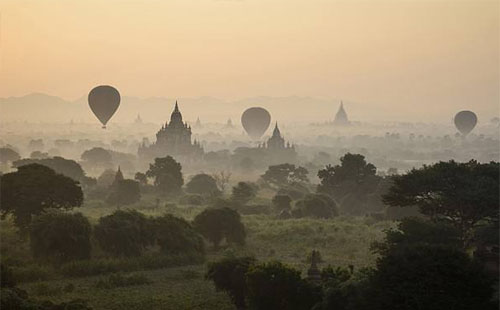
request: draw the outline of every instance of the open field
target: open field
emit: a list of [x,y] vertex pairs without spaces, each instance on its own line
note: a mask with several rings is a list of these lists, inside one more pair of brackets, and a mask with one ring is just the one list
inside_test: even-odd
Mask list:
[[[242,217],[247,231],[246,245],[242,247],[223,247],[217,253],[207,244],[207,263],[226,255],[251,255],[262,261],[279,260],[305,272],[308,266],[307,255],[314,249],[320,250],[323,261],[321,265],[348,266],[362,267],[373,265],[375,258],[368,248],[372,242],[381,238],[384,230],[394,225],[392,222],[375,222],[371,218],[359,217],[340,217],[329,220],[310,219],[306,218],[285,220],[276,219],[274,215],[247,215]],[[110,278],[110,273],[96,276],[70,278],[60,274],[45,276],[43,281],[25,282],[19,285],[34,298],[40,300],[50,300],[54,302],[68,301],[77,298],[87,300],[89,305],[96,309],[235,309],[225,292],[216,292],[212,282],[205,280],[206,263],[149,270],[137,270],[119,273],[125,277],[136,276],[143,277],[145,281],[124,286],[112,286],[104,288],[98,283]],[[155,209],[147,198],[133,207],[148,215],[159,215],[167,212],[191,220],[207,206],[174,206],[170,204]],[[110,214],[116,208],[103,204],[91,202],[76,210],[87,216],[95,224],[100,216]],[[28,257],[29,246],[19,248],[17,256]],[[50,273],[59,268],[48,266],[44,271]],[[93,257],[102,255],[95,245]],[[4,238],[14,238],[13,234],[3,234]]]

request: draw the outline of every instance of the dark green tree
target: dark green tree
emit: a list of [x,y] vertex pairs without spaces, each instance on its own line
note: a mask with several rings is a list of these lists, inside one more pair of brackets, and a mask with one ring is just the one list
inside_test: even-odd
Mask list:
[[140,187],[138,182],[130,179],[126,179],[119,181],[111,187],[111,191],[106,200],[109,204],[113,204],[119,207],[125,205],[133,204],[141,200],[141,196]]
[[13,166],[17,168],[18,167],[27,165],[32,164],[38,164],[43,165],[52,169],[57,173],[64,175],[71,178],[76,181],[80,181],[85,175],[85,173],[80,165],[76,161],[57,156],[52,158],[36,159],[24,159],[18,160],[13,163]]
[[454,161],[443,162],[413,170],[406,174],[393,177],[393,185],[384,197],[384,201],[387,205],[404,207],[417,205],[422,213],[436,220],[448,220],[460,230],[464,246],[467,246],[472,236],[474,227],[481,222],[494,220],[498,218],[500,204],[498,198],[500,194],[499,176],[500,164],[494,162],[483,164],[473,160],[466,163],[458,163]]
[[383,255],[399,247],[410,246],[418,244],[438,245],[447,246],[454,248],[461,248],[461,244],[460,231],[450,224],[443,222],[435,222],[422,218],[411,217],[402,219],[398,225],[397,229],[392,228],[386,231],[386,234],[384,240],[380,242],[376,242],[372,244],[372,249],[379,254]]
[[297,167],[292,164],[285,163],[284,164],[269,166],[265,173],[260,177],[268,184],[276,188],[282,187],[291,184],[295,182],[300,183],[308,183],[309,180],[307,176],[308,172],[305,168],[301,167]]
[[112,161],[112,157],[110,152],[101,147],[94,147],[94,148],[84,151],[81,155],[81,159],[86,162],[94,166],[101,167],[107,167],[111,165]]
[[468,255],[456,248],[440,245],[419,244],[411,246],[402,246],[394,248],[388,252],[378,260],[375,270],[369,282],[369,288],[365,295],[367,299],[364,309],[382,310],[418,310],[423,309],[430,310],[453,309],[461,310],[482,309],[499,309],[491,300],[494,292],[492,279],[487,276],[481,266],[470,259]]
[[1,176],[0,199],[0,209],[3,218],[8,214],[13,214],[15,225],[25,232],[31,222],[32,216],[41,214],[43,211],[51,208],[68,210],[74,207],[79,207],[83,202],[83,194],[81,189],[77,182],[70,178],[58,173],[51,169],[45,166],[37,164],[31,164],[18,167],[18,171],[6,174]]
[[91,254],[91,244],[90,240],[91,234],[91,226],[87,218],[80,213],[66,213],[58,211],[49,211],[35,217],[30,226],[30,244],[33,255],[36,259],[48,260],[60,263],[80,259],[89,259]]
[[250,309],[299,310],[310,309],[320,300],[320,292],[300,276],[300,271],[286,266],[279,262],[269,262],[251,266],[247,273],[248,299]]
[[134,177],[134,179],[140,183],[140,185],[144,186],[148,184],[148,179],[145,173],[139,172],[137,172]]
[[183,176],[181,170],[182,169],[181,165],[170,156],[162,158],[155,158],[154,164],[150,164],[150,168],[146,173],[147,177],[154,178],[154,186],[158,188],[162,193],[169,194],[179,194],[184,183]]
[[255,197],[257,193],[257,186],[254,184],[246,182],[238,182],[238,184],[232,188],[232,194],[231,199],[236,202],[243,204],[247,203]]
[[187,221],[181,218],[174,217],[173,215],[167,214],[154,219],[155,233],[155,238],[163,253],[170,254],[195,253],[200,254],[204,254],[204,246],[202,237],[199,235]]
[[305,198],[300,200],[296,202],[295,207],[292,213],[295,217],[306,217],[327,218],[331,218],[338,215],[338,209],[336,204],[334,200],[330,197],[326,195],[322,194],[308,194]]
[[215,262],[209,263],[206,278],[213,281],[217,290],[226,291],[237,308],[238,309],[246,309],[246,298],[248,289],[246,282],[246,274],[250,267],[255,263],[255,259],[251,257],[227,257]]
[[154,243],[154,231],[153,222],[144,215],[134,210],[116,210],[113,214],[106,216],[100,218],[98,223],[94,229],[94,234],[101,248],[105,251],[116,256],[137,256],[141,255],[145,248]]
[[382,205],[377,203],[380,199],[380,195],[377,191],[379,184],[383,178],[376,176],[376,168],[372,163],[367,163],[363,155],[347,153],[340,158],[341,164],[334,166],[328,165],[323,169],[318,171],[318,176],[320,180],[318,187],[318,192],[324,193],[336,198],[340,202],[340,206],[343,212],[358,215],[362,215],[368,211],[372,211],[369,205],[375,203],[379,208]]
[[192,177],[190,181],[186,185],[186,191],[189,193],[203,195],[218,195],[219,191],[216,180],[212,176],[202,173],[203,174],[198,174]]
[[278,213],[284,210],[290,211],[291,209],[291,203],[292,199],[287,195],[280,195],[278,194],[273,197],[272,202],[274,208]]
[[238,212],[228,207],[224,207],[222,208],[207,208],[195,217],[193,224],[194,228],[213,244],[216,250],[219,246],[220,242],[224,239],[229,243],[234,243],[242,245],[245,243],[246,232]]

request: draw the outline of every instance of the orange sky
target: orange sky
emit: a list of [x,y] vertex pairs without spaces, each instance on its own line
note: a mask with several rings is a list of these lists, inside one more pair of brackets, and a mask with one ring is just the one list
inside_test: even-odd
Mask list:
[[253,96],[304,96],[342,98],[411,113],[412,109],[428,109],[433,112],[472,108],[483,113],[499,113],[499,1],[365,0],[139,0],[1,0],[1,38],[0,97],[24,95],[33,92],[42,92],[70,99],[81,97],[97,84],[112,84],[124,94],[143,97],[156,96],[180,97],[209,96],[231,99]]

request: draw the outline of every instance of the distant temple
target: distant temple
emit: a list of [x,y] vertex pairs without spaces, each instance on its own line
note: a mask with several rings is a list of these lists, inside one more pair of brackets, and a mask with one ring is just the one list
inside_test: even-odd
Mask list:
[[274,130],[272,135],[265,143],[259,144],[259,148],[265,150],[272,156],[278,158],[283,161],[291,160],[295,160],[297,155],[295,150],[295,146],[290,144],[290,142],[286,142],[281,133],[276,122]]
[[341,102],[340,106],[336,114],[333,124],[336,126],[346,126],[350,125],[347,114],[344,109],[343,103]]
[[143,123],[142,122],[142,119],[140,115],[141,114],[138,114],[134,122],[134,123],[139,124]]
[[232,128],[234,127],[232,123],[232,120],[229,118],[226,123],[225,128]]
[[198,117],[196,122],[194,126],[194,128],[201,128],[202,126],[201,122],[199,118],[200,117]]
[[170,119],[170,123],[166,122],[156,134],[156,141],[154,144],[148,145],[143,141],[142,145],[139,147],[138,154],[141,157],[149,159],[170,155],[179,160],[183,159],[191,160],[201,158],[204,152],[199,142],[195,140],[191,142],[191,127],[185,122],[183,122],[181,113],[176,102],[174,110],[171,115]]

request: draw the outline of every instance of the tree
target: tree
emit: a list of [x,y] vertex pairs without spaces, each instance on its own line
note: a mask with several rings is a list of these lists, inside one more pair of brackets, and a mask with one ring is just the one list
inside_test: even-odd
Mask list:
[[498,218],[499,206],[499,174],[500,164],[493,162],[484,165],[473,160],[466,163],[458,163],[454,161],[443,162],[413,170],[406,174],[393,177],[393,185],[383,197],[385,203],[391,206],[398,206],[403,207],[417,205],[422,213],[434,219],[449,221],[460,230],[464,247],[469,243],[474,229],[481,221],[488,221]]
[[137,172],[134,177],[135,180],[139,182],[139,184],[143,186],[148,185],[148,180],[146,174],[141,172]]
[[418,244],[437,245],[447,246],[455,248],[461,248],[460,232],[453,226],[443,222],[433,222],[423,218],[410,217],[402,219],[396,230],[392,228],[386,231],[385,239],[381,242],[376,242],[372,244],[372,249],[379,254],[384,255],[398,247],[411,246]]
[[91,232],[91,226],[87,218],[80,213],[46,212],[35,218],[30,226],[30,243],[34,258],[41,259],[52,260],[60,263],[80,259],[89,259],[91,252],[91,244],[90,240]]
[[367,177],[376,175],[376,168],[372,163],[367,163],[364,156],[360,154],[354,154],[348,153],[340,158],[341,164],[335,166],[327,165],[325,169],[319,171],[318,176],[321,181],[319,188],[320,190],[328,193],[332,192],[335,194],[337,189],[346,181],[351,181],[357,184],[361,184]]
[[19,160],[20,158],[20,156],[17,152],[10,148],[5,147],[1,147],[3,148],[0,148],[0,163],[3,165],[10,163],[8,162],[13,162]]
[[247,182],[239,182],[236,186],[232,188],[232,200],[237,202],[240,203],[244,204],[251,200],[251,199],[255,198],[257,191],[257,189],[255,185]]
[[284,210],[290,211],[291,209],[291,203],[292,199],[287,195],[280,195],[278,194],[273,197],[272,202],[274,208],[278,213],[283,211]]
[[209,263],[207,272],[205,278],[213,281],[217,290],[226,291],[237,308],[238,309],[246,309],[246,303],[245,301],[248,289],[246,282],[246,274],[250,267],[255,263],[255,259],[251,257],[228,257],[222,259],[219,261]]
[[295,217],[307,217],[326,218],[330,218],[338,215],[338,211],[337,206],[334,200],[330,197],[326,195],[322,194],[308,194],[305,198],[296,202],[295,207],[292,213]]
[[221,208],[207,208],[195,217],[193,225],[196,230],[207,239],[213,243],[215,250],[219,247],[220,242],[224,239],[229,243],[236,243],[242,245],[245,243],[246,232],[238,212],[228,207]]
[[92,165],[98,166],[105,167],[110,165],[112,161],[112,157],[109,151],[108,151],[101,147],[94,147],[94,148],[84,151],[81,155],[81,159],[86,162],[87,162]]
[[198,174],[192,177],[190,181],[186,185],[186,191],[189,193],[203,195],[215,195],[219,192],[218,187],[216,181],[212,176],[202,173],[203,174]]
[[494,290],[492,279],[487,276],[481,266],[471,260],[464,252],[452,247],[440,245],[417,244],[412,246],[404,246],[395,248],[384,255],[377,261],[376,268],[369,282],[369,289],[367,293],[367,309],[380,310],[413,310],[424,309],[428,310],[449,309],[467,310],[472,309],[497,309],[492,300]]
[[77,182],[70,178],[58,173],[51,169],[45,166],[37,164],[30,164],[18,167],[18,172],[7,173],[1,177],[1,187],[0,208],[3,218],[8,214],[12,214],[16,225],[22,230],[26,230],[31,221],[33,215],[39,215],[45,210],[50,208],[70,210],[74,207],[79,207],[83,202],[83,194],[81,189]]
[[56,156],[52,158],[36,159],[23,159],[15,161],[12,165],[16,168],[22,166],[32,164],[38,164],[43,165],[52,169],[56,172],[71,178],[76,181],[80,181],[85,175],[85,173],[80,165],[76,161],[68,159],[61,157]]
[[340,158],[341,164],[334,166],[328,165],[323,169],[318,171],[318,176],[320,180],[318,187],[318,192],[324,193],[336,198],[340,203],[343,212],[358,215],[365,213],[370,209],[370,204],[376,202],[379,195],[377,190],[382,177],[376,176],[376,168],[372,163],[367,163],[363,155],[347,153]]
[[230,172],[220,171],[220,172],[212,174],[212,177],[215,179],[217,186],[222,193],[224,193],[227,186],[228,185],[232,174]]
[[106,200],[110,204],[114,204],[119,207],[123,205],[127,205],[135,203],[141,200],[141,196],[140,187],[138,182],[130,179],[125,179],[123,180],[118,180],[115,185],[111,187],[111,191]]
[[154,230],[151,221],[144,215],[134,210],[126,210],[128,211],[116,210],[113,214],[106,216],[100,218],[98,223],[95,227],[94,234],[101,248],[105,251],[116,256],[139,256],[147,246],[154,244]]
[[150,167],[146,174],[149,177],[154,178],[154,186],[158,188],[162,192],[166,194],[176,194],[180,192],[184,182],[181,170],[182,169],[181,165],[170,156],[162,158],[155,158],[154,164],[150,164]]
[[320,299],[320,294],[315,288],[300,276],[300,271],[286,266],[279,262],[275,261],[251,266],[247,273],[248,300],[251,309],[299,310],[306,309],[311,309]]
[[292,164],[285,163],[279,165],[269,166],[265,173],[260,177],[268,184],[277,188],[296,182],[299,183],[305,183],[309,182],[307,175],[308,173],[307,169],[301,167],[297,167]]
[[30,158],[33,159],[44,159],[49,158],[49,154],[45,152],[37,151],[33,151],[32,153],[31,151]]
[[174,217],[173,215],[167,214],[154,219],[155,231],[155,238],[162,251],[167,254],[178,254],[187,253],[204,254],[204,246],[202,237],[197,233],[187,221],[181,218]]

